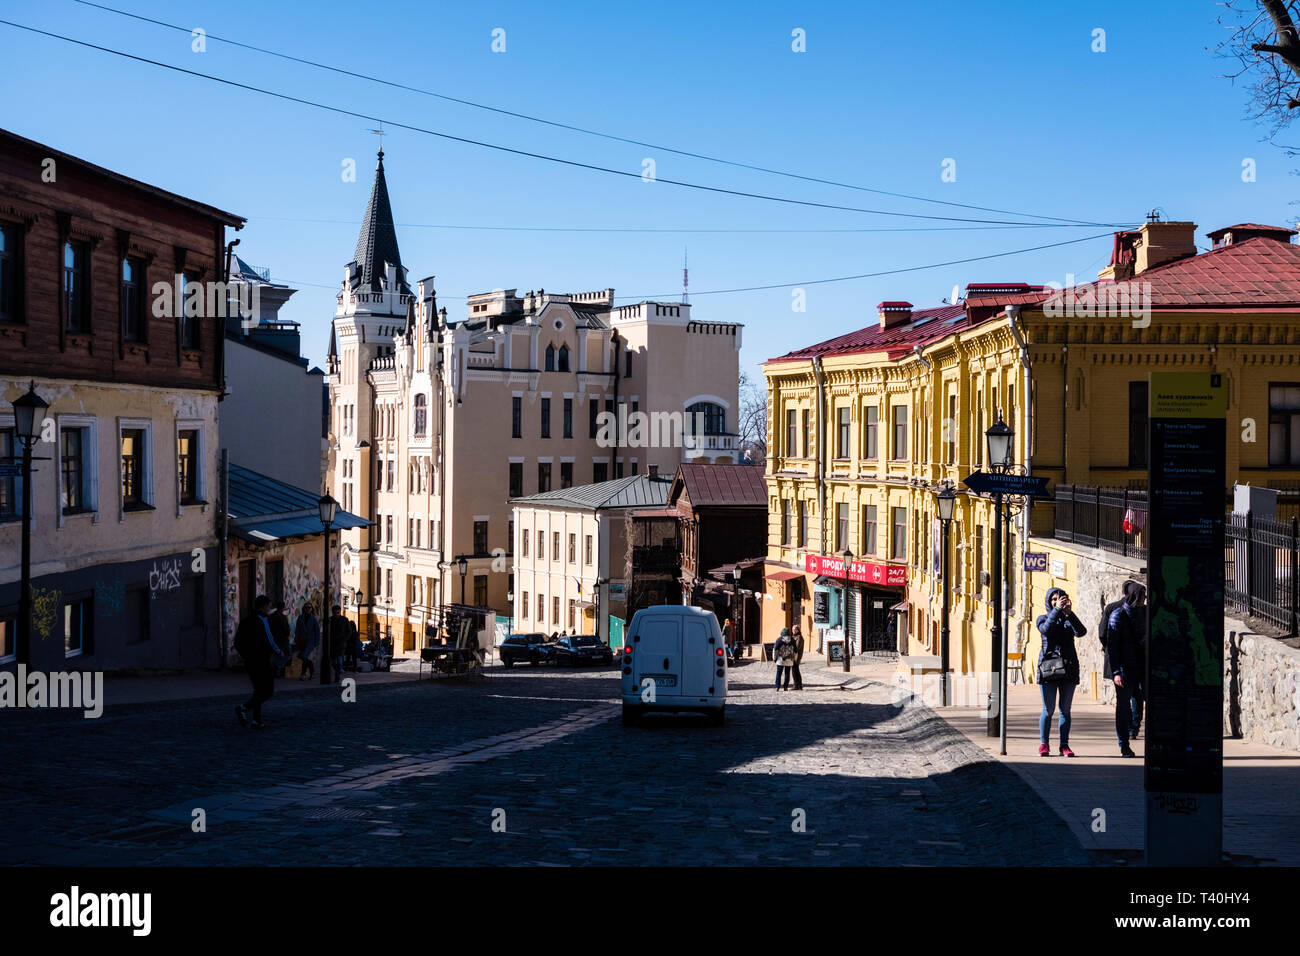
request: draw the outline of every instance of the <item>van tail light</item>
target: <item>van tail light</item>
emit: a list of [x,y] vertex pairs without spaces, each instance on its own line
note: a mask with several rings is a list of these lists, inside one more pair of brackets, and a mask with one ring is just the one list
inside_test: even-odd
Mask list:
[[724,652],[722,648],[718,648],[716,651],[716,655],[720,657],[723,656]]
[[632,647],[629,645],[624,645],[624,655],[632,655]]

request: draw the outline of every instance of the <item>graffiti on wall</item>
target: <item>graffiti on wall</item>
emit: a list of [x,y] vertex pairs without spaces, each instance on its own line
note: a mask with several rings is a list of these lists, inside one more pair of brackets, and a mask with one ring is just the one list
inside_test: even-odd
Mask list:
[[159,595],[181,587],[181,561],[177,559],[166,559],[161,561],[154,561],[149,577],[149,584],[152,597],[157,598]]
[[32,623],[33,631],[42,641],[48,639],[51,635],[58,618],[62,593],[56,589],[43,589],[32,586]]
[[125,596],[125,588],[123,582],[119,579],[111,582],[97,582],[95,588],[95,604],[97,611],[107,616],[112,616],[120,613]]
[[256,562],[254,579],[257,593],[263,593],[266,585],[266,559],[282,558],[284,565],[284,600],[285,610],[291,621],[295,621],[304,604],[311,603],[316,606],[320,619],[324,618],[322,589],[323,581],[312,571],[309,544],[302,548],[301,554],[295,546],[278,545],[254,552],[235,547],[228,554],[227,571],[223,598],[226,616],[225,640],[228,652],[232,652],[234,635],[237,629],[240,612],[239,576],[238,569],[242,561],[252,560]]

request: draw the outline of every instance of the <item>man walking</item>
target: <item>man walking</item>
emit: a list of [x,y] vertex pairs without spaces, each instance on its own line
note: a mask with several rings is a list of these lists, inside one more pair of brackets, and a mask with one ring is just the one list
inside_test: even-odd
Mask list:
[[299,657],[302,663],[302,674],[299,679],[305,681],[313,676],[315,668],[311,657],[320,643],[321,636],[320,624],[315,615],[313,604],[305,603],[297,620],[295,628]]
[[285,675],[285,666],[292,657],[291,648],[292,627],[282,604],[275,607],[268,619],[271,631],[277,648],[275,677],[282,679]]
[[1116,688],[1115,726],[1122,757],[1135,757],[1129,741],[1139,733],[1143,708],[1145,649],[1145,616],[1146,589],[1140,584],[1130,581],[1124,585],[1124,602],[1112,612],[1108,621],[1104,667],[1104,675],[1113,680]]
[[269,597],[260,594],[254,601],[254,613],[245,617],[238,626],[234,641],[234,648],[244,661],[252,686],[252,695],[244,704],[235,706],[236,715],[240,725],[261,728],[263,724],[261,706],[273,695],[275,662],[278,652],[271,630],[268,618],[271,604]]
[[326,650],[330,664],[329,678],[331,683],[338,683],[342,680],[343,663],[347,648],[351,641],[349,621],[341,615],[341,606],[336,604],[332,608],[332,613],[327,623],[326,634]]
[[792,629],[791,636],[794,646],[795,655],[791,669],[796,691],[803,690],[800,666],[804,650],[804,641],[799,624],[795,624]]
[[[788,692],[792,667],[795,657],[794,642],[789,628],[783,628],[773,649],[773,658],[776,664],[775,690],[779,691],[785,688]],[[782,678],[786,687],[782,688]]]

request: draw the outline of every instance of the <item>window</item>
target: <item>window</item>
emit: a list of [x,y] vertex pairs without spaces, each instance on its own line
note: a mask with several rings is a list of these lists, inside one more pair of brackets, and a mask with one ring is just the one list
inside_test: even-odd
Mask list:
[[544,369],[549,372],[555,370],[555,364],[556,352],[553,345],[548,345],[545,351],[545,362]]
[[597,399],[593,398],[589,400],[589,438],[596,439],[598,435],[598,426],[599,404]]
[[725,410],[719,405],[709,402],[697,402],[687,407],[688,419],[688,426],[687,431],[691,434],[698,434],[698,425],[703,424],[703,435],[721,435],[726,433]]
[[1007,613],[1014,612],[1017,591],[1016,580],[1017,565],[1022,559],[1013,556],[1017,555],[1016,535],[1008,531],[1007,538],[1007,552],[1004,558],[1006,569],[1005,575],[1007,592],[1006,601]]
[[571,629],[576,629],[576,599],[568,599],[568,627]]
[[93,651],[93,600],[89,596],[68,601],[63,604],[63,614],[65,653],[67,657],[89,654]]
[[957,463],[956,421],[957,409],[957,395],[949,395],[948,402],[948,415],[943,424],[945,447],[945,464],[953,465]]
[[521,597],[520,608],[521,618],[526,621],[529,617],[529,592],[523,590]]
[[805,409],[801,411],[802,423],[802,457],[806,459],[811,457],[811,445],[810,414],[809,410]]
[[512,397],[512,438],[521,438],[521,426],[522,398],[518,396]]
[[266,594],[272,601],[272,607],[278,606],[283,602],[285,594],[284,585],[285,580],[283,559],[269,560],[265,560],[264,573],[265,586],[262,593]]
[[7,609],[0,612],[0,661],[12,660],[16,657],[17,627],[17,609]]
[[864,455],[866,459],[874,460],[878,458],[878,419],[879,409],[877,405],[865,406],[865,444]]
[[179,499],[181,504],[192,504],[197,502],[199,497],[199,431],[195,429],[185,429],[178,433],[178,447],[177,456]]
[[521,529],[521,540],[520,538],[521,554],[524,557],[528,557],[529,553],[529,540],[530,534],[529,529]]
[[553,610],[552,622],[556,624],[560,622],[560,596],[553,596],[553,604],[552,608]]
[[841,502],[836,505],[837,526],[836,531],[836,552],[842,552],[849,544],[849,504]]
[[540,433],[542,438],[551,438],[550,422],[551,416],[551,400],[543,397],[540,401],[540,409],[541,429]]
[[69,240],[64,245],[62,289],[65,309],[66,330],[70,332],[89,332],[88,289],[88,244],[81,241]]
[[519,462],[513,462],[509,464],[509,497],[521,497],[523,493],[523,463]]
[[608,462],[593,462],[593,483],[599,483],[608,480]]
[[896,406],[893,410],[894,419],[892,459],[898,461],[907,460],[908,411],[906,406]]
[[798,529],[798,547],[802,549],[807,547],[808,541],[809,509],[808,502],[805,500],[799,502]]
[[792,458],[796,455],[798,448],[798,437],[797,410],[793,409],[787,409],[787,435],[786,454]]
[[143,277],[143,262],[137,258],[127,257],[122,260],[122,274],[120,288],[121,321],[122,333],[125,342],[141,342],[145,341],[144,296],[142,285]]
[[[507,521],[507,542],[511,550],[510,553],[513,554],[514,540],[514,531],[515,525],[513,517]],[[507,590],[513,590],[512,586]]]
[[566,344],[560,348],[558,355],[558,371],[563,372],[570,372],[570,351]]
[[980,596],[983,592],[984,554],[984,530],[983,526],[976,525],[974,539],[974,593]]
[[560,532],[553,532],[552,543],[552,560],[556,561],[560,560]]
[[975,396],[976,400],[976,424],[973,436],[973,454],[975,467],[982,467],[982,455],[985,439],[984,414],[982,400],[982,392],[977,391]]
[[204,601],[203,574],[192,574],[185,577],[182,582],[182,606],[187,612],[184,622],[184,626],[191,627],[202,627],[206,619]]
[[576,563],[576,534],[570,533],[568,536],[568,562],[572,564]]
[[425,437],[427,424],[426,422],[427,416],[426,397],[422,394],[415,396],[414,415],[414,434],[418,437]]
[[198,284],[200,280],[196,274],[187,272],[182,274],[182,292],[181,301],[183,305],[181,321],[182,348],[197,349],[201,346],[200,324],[203,307],[203,300],[201,291],[193,297],[193,306],[189,301],[188,290],[191,283]]
[[545,561],[546,541],[545,532],[539,529],[537,533],[537,561]]
[[385,518],[385,529],[386,533],[385,538],[387,544],[391,545],[394,543],[393,524],[393,516],[388,514]]
[[891,559],[898,561],[906,561],[907,543],[906,539],[907,529],[907,509],[902,507],[893,507],[892,511],[893,519],[893,529]]
[[485,555],[489,553],[488,540],[488,521],[475,520],[473,524],[473,546],[475,555]]
[[393,573],[391,569],[385,570],[385,594],[388,600],[391,601],[393,594]]
[[850,408],[841,406],[838,410],[838,440],[836,458],[845,459],[849,458],[850,438]]
[[486,607],[488,600],[488,579],[486,575],[475,575],[473,587],[473,596],[474,606],[479,607]]
[[[1146,468],[1148,464],[1148,383],[1140,381],[1129,382],[1129,437],[1128,447],[1129,468]],[[1272,410],[1270,406],[1270,424],[1272,421]]]
[[566,489],[572,487],[573,483],[573,462],[561,462],[560,467],[560,485],[561,489]]
[[563,437],[567,439],[573,437],[573,399],[566,397],[563,401],[563,410],[562,414],[563,424]]
[[624,461],[622,458],[618,458],[615,462],[614,469],[614,477],[617,479],[624,477]]
[[863,525],[861,547],[862,553],[869,555],[875,555],[877,551],[877,509],[875,505],[864,505],[862,509],[862,521]]
[[394,490],[395,484],[395,459],[389,459],[387,462],[387,483],[386,490],[390,492]]
[[630,349],[625,352],[625,377],[628,378],[632,377],[633,354]]
[[786,499],[782,499],[780,504],[781,516],[781,543],[786,546],[791,545],[791,515],[790,502]]
[[541,594],[537,594],[537,621],[540,625],[545,623],[545,596]]
[[[0,477],[0,522],[21,519],[22,478],[18,477]],[[12,461],[16,458],[21,458],[21,444],[16,438],[16,428],[12,426],[0,429],[0,457]],[[0,657],[5,656],[0,652]]]
[[18,278],[20,274],[17,250],[18,244],[18,230],[14,225],[0,224],[0,321],[9,322],[18,320],[19,300],[17,289]]
[[148,495],[145,487],[147,478],[146,441],[146,430],[139,428],[124,428],[121,432],[121,447],[120,451],[121,471],[121,493],[124,510],[139,509],[148,505]]
[[407,546],[409,547],[414,544],[415,527],[415,519],[408,517],[408,527]]
[[538,468],[538,493],[550,492],[551,488],[551,463],[539,463]]
[[590,566],[593,562],[593,539],[591,535],[586,535],[584,542],[584,563]]

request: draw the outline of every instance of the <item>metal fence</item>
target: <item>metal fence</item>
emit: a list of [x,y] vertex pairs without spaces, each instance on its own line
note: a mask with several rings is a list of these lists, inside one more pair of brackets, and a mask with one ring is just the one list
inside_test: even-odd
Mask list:
[[1145,525],[1147,510],[1147,492],[1145,488],[1114,488],[1071,485],[1057,485],[1053,490],[1056,511],[1054,537],[1059,540],[1084,544],[1140,558],[1146,558]]

